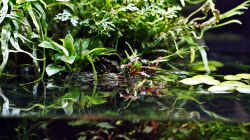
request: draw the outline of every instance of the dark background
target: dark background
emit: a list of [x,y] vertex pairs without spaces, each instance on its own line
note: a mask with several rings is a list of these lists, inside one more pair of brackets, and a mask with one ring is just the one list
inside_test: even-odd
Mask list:
[[[243,23],[242,25],[236,24],[231,24],[224,27],[219,28],[215,30],[210,31],[210,32],[215,33],[229,33],[241,35],[249,39],[250,39],[250,7],[248,10],[247,9],[243,15],[236,16],[232,17],[238,19]],[[223,13],[233,8],[247,0],[216,0],[216,8],[218,9]]]
[[[235,16],[230,19],[236,19],[240,20],[243,24],[230,24],[223,27],[218,28],[208,31],[204,38],[205,38],[206,45],[208,46],[208,56],[210,60],[216,60],[224,63],[223,73],[226,74],[230,73],[230,74],[234,73],[245,72],[250,72],[250,58],[249,60],[250,54],[250,7],[249,8],[247,11],[246,9],[244,14]],[[242,3],[247,0],[216,0],[216,9],[220,10],[221,14],[231,9]]]

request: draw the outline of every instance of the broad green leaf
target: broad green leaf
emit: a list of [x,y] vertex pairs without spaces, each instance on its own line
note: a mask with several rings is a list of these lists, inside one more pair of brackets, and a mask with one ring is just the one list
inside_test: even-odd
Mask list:
[[91,39],[89,38],[85,38],[87,39],[82,39],[82,50],[86,50],[89,46]]
[[246,85],[244,86],[240,86],[236,88],[237,91],[241,93],[250,94],[250,85]]
[[69,34],[68,33],[63,41],[63,47],[67,49],[69,53],[70,56],[75,55],[75,50],[73,42],[74,43],[73,37]]
[[233,75],[225,75],[224,78],[226,80],[241,80],[241,77]]
[[47,72],[48,76],[51,76],[61,71],[65,70],[66,69],[62,66],[51,64],[49,64],[46,68],[46,74]]
[[75,60],[76,56],[66,56],[62,55],[64,56],[60,56],[60,60],[69,64],[73,64]]

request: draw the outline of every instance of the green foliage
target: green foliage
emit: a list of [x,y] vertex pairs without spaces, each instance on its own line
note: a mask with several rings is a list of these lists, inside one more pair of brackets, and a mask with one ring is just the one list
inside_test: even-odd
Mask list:
[[[60,72],[68,72],[90,70],[86,67],[90,64],[96,77],[97,72],[95,68],[96,62],[100,62],[100,56],[115,55],[124,57],[125,52],[130,49],[137,50],[141,61],[148,58],[152,64],[161,63],[169,68],[178,68],[171,62],[174,60],[184,64],[186,59],[189,55],[192,64],[196,58],[196,51],[199,51],[204,65],[205,70],[209,73],[210,69],[205,48],[199,41],[207,30],[233,23],[241,23],[236,20],[230,20],[220,24],[220,21],[232,16],[241,14],[246,10],[249,5],[249,0],[245,2],[233,9],[221,14],[217,10],[212,0],[198,0],[194,1],[186,0],[170,0],[166,1],[162,0],[134,1],[118,1],[84,0],[62,1],[50,0],[46,1],[40,0],[31,1],[21,0],[16,1],[8,0],[2,0],[0,11],[1,40],[1,50],[2,62],[0,66],[0,73],[2,73],[8,64],[8,59],[13,59],[11,53],[22,53],[30,56],[38,75],[41,74],[39,79],[43,79],[46,70],[48,76],[54,75]],[[192,4],[201,4],[201,7],[189,14],[185,17],[182,13],[183,7]],[[129,49],[127,44],[131,44]],[[161,55],[161,60],[157,59]]]

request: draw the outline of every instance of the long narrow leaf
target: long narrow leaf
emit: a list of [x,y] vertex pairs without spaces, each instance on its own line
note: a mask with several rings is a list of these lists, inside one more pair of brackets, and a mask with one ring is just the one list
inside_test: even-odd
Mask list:
[[68,50],[59,44],[53,41],[45,41],[41,42],[38,46],[43,48],[52,49],[58,51],[59,53],[63,53],[65,56],[69,56],[69,54]]
[[40,30],[41,30],[38,22],[35,14],[31,5],[31,4],[30,2],[27,9],[30,16],[32,20],[34,25],[35,25],[35,27],[40,34]]
[[200,52],[204,66],[205,69],[207,73],[210,73],[210,69],[208,65],[208,62],[206,50],[205,51],[204,46],[198,46],[198,48]]
[[10,41],[11,45],[15,48],[17,52],[21,52],[26,54],[30,56],[32,59],[37,60],[42,60],[44,59],[39,59],[35,57],[30,53],[21,49],[17,40],[12,37],[10,37]]
[[0,11],[0,25],[2,23],[6,16],[8,11],[8,0],[2,0],[3,7],[2,8]]
[[0,66],[0,76],[5,67],[7,63],[9,55],[8,43],[10,38],[10,25],[8,24],[4,26],[3,26],[1,34],[1,49],[3,60],[1,65]]

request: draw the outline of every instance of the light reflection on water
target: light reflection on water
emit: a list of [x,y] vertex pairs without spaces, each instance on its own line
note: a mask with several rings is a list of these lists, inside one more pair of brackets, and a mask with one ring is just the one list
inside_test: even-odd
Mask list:
[[[66,117],[75,117],[83,115],[96,115],[111,116],[119,118],[138,119],[153,119],[166,120],[170,119],[177,120],[222,120],[227,121],[231,120],[236,121],[249,121],[249,115],[250,111],[248,107],[250,103],[250,96],[239,94],[223,94],[215,95],[194,93],[198,91],[188,91],[179,87],[162,87],[158,90],[163,96],[159,96],[156,90],[149,89],[152,91],[151,95],[144,91],[142,92],[128,86],[125,81],[122,86],[114,86],[111,88],[105,88],[108,84],[99,85],[96,92],[96,96],[92,96],[93,85],[79,84],[75,85],[67,84],[57,85],[50,82],[48,83],[41,83],[24,87],[18,86],[18,84],[9,82],[1,83],[1,89],[0,93],[1,97],[0,104],[1,102],[1,116],[6,117],[14,116],[19,117],[25,116],[27,117],[34,116],[51,117],[49,116]],[[184,96],[178,97],[178,94],[186,92],[188,94],[193,93],[197,101]],[[137,96],[128,98],[120,95],[123,93],[127,94],[130,92],[137,92]]]

